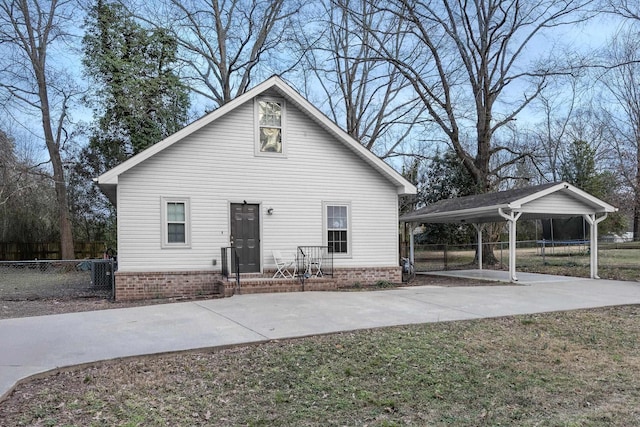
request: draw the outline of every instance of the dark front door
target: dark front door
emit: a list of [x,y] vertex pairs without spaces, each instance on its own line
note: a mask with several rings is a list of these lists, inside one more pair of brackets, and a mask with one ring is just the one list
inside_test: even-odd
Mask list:
[[[241,273],[256,272],[260,272],[260,242],[259,235],[260,231],[259,224],[259,205],[242,203],[243,204],[231,204],[231,246],[236,247],[236,253],[239,258],[239,268]],[[231,269],[235,274],[235,264]]]

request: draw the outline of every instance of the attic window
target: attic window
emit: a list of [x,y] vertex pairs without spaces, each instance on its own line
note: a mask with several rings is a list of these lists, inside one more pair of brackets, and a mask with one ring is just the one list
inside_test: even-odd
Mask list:
[[258,132],[258,153],[274,153],[283,154],[283,114],[284,106],[283,101],[271,99],[258,99],[257,104]]

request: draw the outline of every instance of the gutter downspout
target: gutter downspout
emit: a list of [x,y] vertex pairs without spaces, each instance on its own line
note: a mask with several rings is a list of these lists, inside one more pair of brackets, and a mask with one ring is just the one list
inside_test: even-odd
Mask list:
[[608,213],[604,212],[606,213],[601,217],[597,218],[595,213],[593,214],[584,214],[583,217],[590,225],[590,277],[593,279],[599,279],[598,272],[598,245],[597,241],[598,237],[598,224],[607,218]]
[[505,214],[502,208],[498,208],[498,214],[506,220],[509,224],[509,274],[511,282],[517,282],[518,280],[516,274],[516,223],[519,218],[522,214],[522,211],[516,214],[512,211],[509,215]]

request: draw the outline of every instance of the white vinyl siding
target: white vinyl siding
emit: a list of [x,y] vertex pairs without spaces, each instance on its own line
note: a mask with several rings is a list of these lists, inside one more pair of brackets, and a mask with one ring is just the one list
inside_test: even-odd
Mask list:
[[[255,129],[246,123],[254,123],[254,102],[248,102],[119,176],[118,188],[119,270],[124,271],[214,270],[220,269],[220,247],[229,246],[229,203],[255,203],[261,206],[261,232],[262,266],[273,267],[272,249],[295,250],[299,246],[317,246],[325,244],[323,201],[350,201],[350,258],[335,258],[334,267],[388,267],[398,265],[398,231],[397,190],[394,185],[291,104],[287,104],[286,137],[286,156],[255,156]],[[190,249],[182,251],[161,250],[161,212],[159,198],[167,195],[181,195],[190,200]],[[273,208],[273,215],[265,214],[268,208]]]
[[522,212],[531,213],[543,213],[547,214],[551,212],[562,215],[574,215],[581,216],[586,211],[592,210],[594,206],[589,206],[574,197],[567,197],[567,193],[556,192],[532,201],[523,205]]

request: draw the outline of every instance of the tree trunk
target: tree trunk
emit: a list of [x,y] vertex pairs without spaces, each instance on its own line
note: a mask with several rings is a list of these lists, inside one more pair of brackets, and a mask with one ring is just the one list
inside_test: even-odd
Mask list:
[[56,196],[59,223],[61,247],[61,259],[73,259],[75,258],[72,228],[69,211],[67,188],[62,160],[60,152],[60,144],[59,137],[55,139],[52,127],[47,87],[46,77],[44,73],[44,66],[40,67],[34,67],[36,72],[36,77],[38,81],[41,113],[42,117],[43,131],[47,148],[51,159]]
[[[482,250],[483,266],[494,266],[500,264],[500,260],[495,256],[494,249],[495,245],[490,242],[483,242],[482,246]],[[474,260],[474,264],[478,265],[478,250],[476,249]]]
[[[59,25],[59,8],[63,8],[66,2],[51,1],[47,4],[41,4],[28,1],[16,1],[2,4],[3,14],[10,9],[12,13],[3,22],[4,26],[8,22],[13,31],[9,42],[14,47],[23,51],[31,68],[30,73],[25,69],[23,75],[16,75],[28,83],[28,87],[37,86],[37,100],[27,100],[25,104],[34,106],[39,102],[38,107],[40,111],[43,128],[43,134],[51,163],[56,194],[60,233],[62,259],[75,259],[72,231],[68,201],[67,188],[61,154],[64,129],[62,127],[66,117],[66,105],[68,98],[64,95],[62,101],[55,104],[61,108],[60,116],[56,120],[57,129],[52,123],[51,110],[48,89],[48,76],[56,74],[46,67],[47,49],[56,38],[62,37],[64,32]],[[25,97],[31,96],[31,90],[26,92],[16,88],[18,93],[26,93]],[[29,10],[33,6],[35,11]]]
[[633,226],[633,241],[640,241],[640,141],[636,141],[636,171],[634,194]]
[[60,234],[61,248],[61,259],[67,260],[71,259],[75,259],[74,244],[73,239],[72,226],[70,218],[66,183],[64,179],[64,172],[60,161],[59,171],[54,173],[55,186],[58,209]]
[[[484,227],[484,233],[482,248],[482,257],[483,265],[488,266],[500,265],[501,260],[496,257],[494,251],[496,244],[499,240],[500,232],[504,226],[504,223],[487,223]],[[478,264],[478,250],[477,247],[473,263]]]
[[635,200],[633,212],[633,241],[640,241],[640,193],[637,186],[635,193]]

